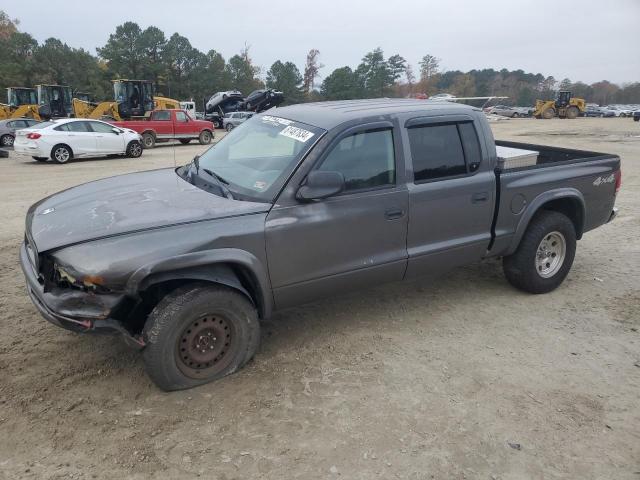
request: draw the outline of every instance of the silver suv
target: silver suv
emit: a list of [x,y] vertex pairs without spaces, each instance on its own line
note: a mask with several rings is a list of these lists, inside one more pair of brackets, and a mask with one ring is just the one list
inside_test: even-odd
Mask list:
[[255,112],[232,112],[224,115],[223,120],[223,127],[228,131],[230,131],[253,116]]

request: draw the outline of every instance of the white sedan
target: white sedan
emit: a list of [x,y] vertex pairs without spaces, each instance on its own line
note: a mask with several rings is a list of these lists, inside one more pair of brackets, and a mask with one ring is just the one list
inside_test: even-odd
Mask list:
[[14,145],[15,152],[32,156],[35,160],[44,162],[51,158],[59,163],[65,163],[74,158],[89,157],[109,155],[125,155],[135,158],[140,157],[143,151],[140,134],[130,129],[116,127],[104,121],[84,119],[61,119],[40,123],[29,128],[17,130]]

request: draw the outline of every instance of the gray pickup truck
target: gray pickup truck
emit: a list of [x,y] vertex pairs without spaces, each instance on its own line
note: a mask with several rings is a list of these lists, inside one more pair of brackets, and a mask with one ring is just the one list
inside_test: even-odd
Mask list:
[[[446,102],[383,99],[306,104],[277,109],[277,114],[257,114],[186,166],[136,173],[91,182],[50,196],[28,209],[25,240],[19,253],[30,296],[40,313],[53,324],[79,332],[115,331],[142,350],[148,376],[163,390],[184,389],[214,380],[237,370],[255,354],[260,338],[260,321],[274,311],[380,283],[433,275],[489,257],[502,257],[506,279],[518,289],[537,294],[558,288],[572,265],[577,241],[586,232],[610,221],[615,215],[614,203],[621,179],[620,160],[616,155],[507,142],[495,142],[484,114],[478,109]],[[496,147],[535,151],[534,162],[522,167],[496,155]]]

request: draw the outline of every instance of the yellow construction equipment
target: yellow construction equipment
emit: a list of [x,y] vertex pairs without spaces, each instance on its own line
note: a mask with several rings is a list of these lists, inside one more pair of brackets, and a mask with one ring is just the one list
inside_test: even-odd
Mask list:
[[38,103],[38,111],[39,115],[42,119],[61,118],[72,116],[72,89],[68,86],[58,85],[42,84],[36,86]]
[[35,88],[19,87],[9,87],[7,90],[7,104],[0,103],[0,119],[17,118],[33,118],[40,121],[40,116],[38,112],[37,92]]
[[536,100],[536,105],[533,114],[536,118],[550,119],[557,116],[560,118],[575,119],[586,110],[586,104],[585,100],[581,98],[573,97],[571,91],[559,91],[556,100]]
[[147,80],[116,79],[112,81],[114,88],[114,101],[109,101],[97,103],[91,102],[86,99],[78,98],[73,98],[73,108],[74,116],[78,118],[109,119],[120,121],[124,119],[147,116],[153,110],[180,108],[178,101],[168,98],[154,95],[154,82]]

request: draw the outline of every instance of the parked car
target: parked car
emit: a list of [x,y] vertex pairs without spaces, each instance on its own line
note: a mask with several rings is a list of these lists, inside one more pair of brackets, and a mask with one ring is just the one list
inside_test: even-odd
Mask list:
[[179,140],[183,144],[187,144],[192,140],[197,139],[201,145],[206,145],[210,143],[214,137],[214,128],[212,123],[208,121],[192,119],[184,110],[176,109],[169,109],[165,110],[156,110],[151,113],[149,119],[141,120],[132,120],[117,122],[111,122],[111,124],[120,127],[132,129],[141,135],[144,148],[153,148],[157,142],[164,142],[175,139]]
[[527,113],[523,111],[521,107],[517,107],[501,105],[497,105],[489,108],[487,112],[488,113],[504,116],[512,118],[517,118],[523,116],[527,116]]
[[637,122],[638,121],[640,121],[640,110],[636,110],[633,114],[633,120]]
[[588,117],[614,117],[615,115],[613,111],[601,108],[601,107],[592,106],[588,105],[585,109],[583,116]]
[[604,111],[610,112],[616,117],[625,117],[630,116],[634,113],[631,110],[623,108],[617,105],[610,105],[603,108]]
[[[98,180],[57,193],[34,204],[27,212],[25,241],[20,249],[20,261],[32,300],[46,320],[77,332],[118,332],[143,351],[146,372],[164,390],[190,388],[235,372],[255,354],[260,338],[260,323],[275,311],[360,288],[426,275],[430,276],[489,257],[502,258],[506,279],[518,289],[535,294],[550,292],[563,282],[573,263],[578,238],[615,218],[614,204],[621,181],[619,156],[586,151],[494,140],[484,112],[461,104],[414,100],[384,99],[296,105],[278,109],[278,115],[258,114],[185,166],[136,173]],[[503,151],[526,151],[527,164],[511,162]]]
[[141,136],[136,132],[127,128],[120,128],[99,120],[77,119],[60,119],[35,124],[28,128],[17,131],[14,146],[14,150],[19,153],[31,156],[36,160],[43,162],[52,159],[59,163],[65,163],[74,158],[89,157],[108,155],[126,155],[133,158],[141,157],[142,151]]
[[228,131],[230,131],[250,118],[256,113],[253,112],[235,112],[226,114],[223,118],[223,127]]
[[11,147],[14,143],[16,129],[28,128],[40,122],[39,121],[29,118],[21,118],[17,119],[12,119],[0,120],[0,147]]
[[261,112],[280,105],[284,100],[283,92],[278,91],[271,89],[260,89],[252,92],[247,96],[243,105],[245,110],[256,112]]

